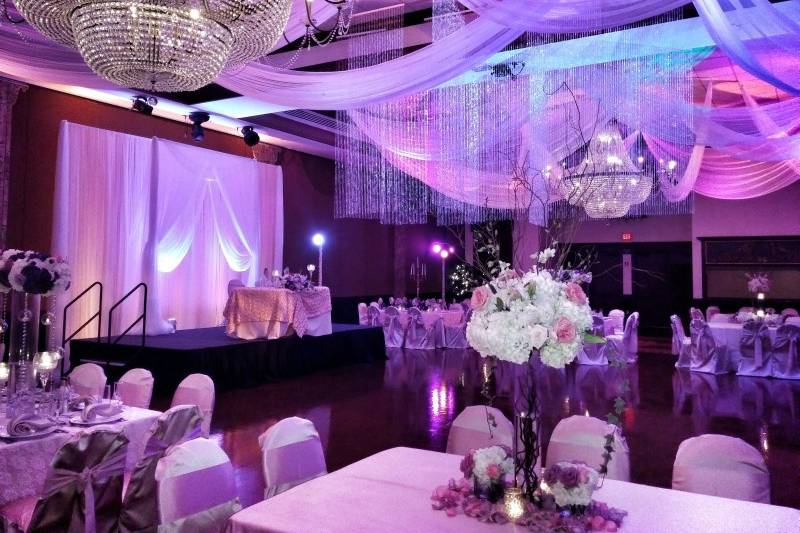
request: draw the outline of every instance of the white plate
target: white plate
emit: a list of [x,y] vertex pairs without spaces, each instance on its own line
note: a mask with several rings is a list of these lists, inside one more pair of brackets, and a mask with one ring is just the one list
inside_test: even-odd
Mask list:
[[25,440],[34,439],[49,435],[55,432],[59,429],[57,425],[51,427],[36,433],[22,435],[16,436],[9,435],[6,427],[0,428],[0,438],[11,440]]
[[123,420],[123,413],[118,413],[118,414],[103,418],[98,418],[92,421],[84,421],[81,415],[77,415],[70,418],[69,421],[71,424],[81,426],[92,426],[97,425],[114,423]]

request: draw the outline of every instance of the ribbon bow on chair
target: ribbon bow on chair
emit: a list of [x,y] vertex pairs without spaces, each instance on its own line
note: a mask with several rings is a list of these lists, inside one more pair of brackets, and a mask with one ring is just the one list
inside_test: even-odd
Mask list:
[[[785,325],[778,329],[773,347],[775,351],[786,352],[785,368],[779,370],[783,375],[790,376],[798,365],[798,343],[800,343],[800,327],[789,325]],[[773,375],[775,374],[775,370],[773,370]]]
[[764,322],[748,322],[744,326],[740,343],[742,353],[750,352],[752,348],[756,368],[761,368],[764,364],[765,350],[768,354],[770,345],[769,328]]

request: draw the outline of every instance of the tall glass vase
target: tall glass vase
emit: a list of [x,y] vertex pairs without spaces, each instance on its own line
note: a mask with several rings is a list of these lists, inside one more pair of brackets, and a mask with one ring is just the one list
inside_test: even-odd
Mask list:
[[34,358],[38,350],[39,332],[39,319],[41,300],[42,296],[15,291],[10,291],[10,309],[9,368],[10,372],[8,388],[9,398],[9,416],[33,411],[35,386]]
[[533,502],[539,483],[538,475],[536,469],[540,451],[539,437],[540,431],[540,417],[538,395],[536,385],[536,372],[535,361],[536,357],[532,357],[528,363],[522,366],[515,382],[514,415],[514,441],[515,479],[519,480],[524,495],[527,500]]

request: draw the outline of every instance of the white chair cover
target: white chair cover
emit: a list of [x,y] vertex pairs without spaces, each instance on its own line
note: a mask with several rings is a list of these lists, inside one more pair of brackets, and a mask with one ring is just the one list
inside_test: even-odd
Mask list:
[[738,312],[741,313],[750,313],[754,312],[753,307],[747,306],[742,306],[744,307],[740,307]]
[[713,323],[726,323],[731,322],[733,315],[724,313],[716,313],[710,318],[708,322]]
[[786,318],[789,317],[799,317],[800,315],[796,309],[792,308],[786,308],[781,311],[781,315]]
[[385,341],[386,348],[396,348],[403,347],[405,338],[405,331],[400,321],[398,308],[389,305],[383,312],[382,325]]
[[[606,336],[607,343],[605,349],[610,349],[608,345],[612,345],[618,355],[626,361],[632,363],[637,361],[638,355],[638,334],[639,312],[633,312],[627,319],[624,330],[622,334],[614,333],[616,334]],[[607,361],[607,354],[604,355]]]
[[135,368],[128,371],[120,378],[117,384],[117,391],[124,405],[148,409],[151,401],[154,384],[154,378],[149,370],[139,368]]
[[359,325],[369,325],[368,318],[368,309],[366,303],[358,303],[358,307]]
[[675,366],[677,368],[689,368],[691,364],[691,338],[685,335],[685,331],[682,323],[680,319],[677,315],[671,315],[670,320],[673,334],[672,339],[672,353],[679,356]]
[[684,440],[679,447],[673,467],[672,488],[676,490],[770,504],[770,484],[769,473],[763,458],[759,451],[740,439],[722,435],[706,434]]
[[625,315],[624,311],[618,309],[614,309],[609,312],[608,317],[612,327],[611,333],[615,334],[623,332]]
[[575,415],[561,420],[554,429],[547,450],[546,464],[550,465],[565,461],[583,461],[589,466],[596,469],[603,463],[603,457],[606,435],[613,432],[614,436],[613,444],[614,450],[608,466],[607,478],[617,480],[630,481],[629,448],[619,428],[594,417],[580,416]]
[[170,448],[157,465],[155,475],[158,486],[159,532],[220,533],[224,531],[230,517],[241,509],[237,494],[232,464],[223,450],[213,441],[203,438],[197,438]]
[[203,429],[203,436],[209,436],[215,400],[215,388],[213,380],[209,376],[202,374],[191,374],[184,379],[178,386],[174,394],[171,406],[174,407],[180,405],[195,405],[199,407],[203,416],[202,431]]
[[109,532],[118,530],[128,439],[121,433],[99,427],[74,436],[56,452],[39,498],[28,498],[6,505],[0,510],[5,522],[3,531],[58,532]]
[[471,450],[497,445],[513,446],[513,437],[514,433],[513,424],[497,409],[493,407],[476,405],[465,408],[454,420],[449,432],[446,451],[450,454],[464,455]]
[[239,279],[234,279],[229,281],[228,286],[228,297],[229,297],[233,294],[234,289],[243,287],[245,286],[243,282]]
[[785,319],[784,324],[787,325],[795,325],[800,326],[800,317],[799,317],[790,316]]
[[737,371],[737,375],[747,376],[766,377],[771,374],[771,342],[768,326],[762,321],[751,320],[745,323],[742,330],[742,335],[740,339],[740,349],[741,357]]
[[424,320],[422,314],[418,308],[411,308],[408,312],[409,321],[406,332],[405,347],[409,349],[436,350],[436,342],[438,323],[441,319],[436,321]]
[[730,372],[732,369],[726,346],[718,346],[707,323],[700,320],[693,320],[690,325],[691,343],[692,343],[691,354],[691,361],[690,370],[698,372],[703,372],[715,374],[722,374]]
[[707,321],[711,322],[714,316],[720,313],[721,312],[719,307],[717,306],[708,306],[706,312],[706,317]]
[[77,366],[69,373],[70,384],[73,390],[78,394],[82,396],[89,396],[101,399],[103,396],[107,380],[104,371],[99,365],[92,363],[86,363]]
[[800,362],[798,354],[798,345],[800,342],[800,326],[790,324],[779,327],[776,333],[775,341],[773,346],[771,370],[771,376],[778,378],[800,380]]
[[262,463],[265,481],[265,500],[291,488],[327,473],[325,458],[319,434],[311,421],[296,417],[291,417],[279,421],[259,437],[259,444],[262,450]]
[[702,311],[694,307],[690,307],[690,320],[699,320],[706,321],[706,317],[703,315]]
[[577,365],[584,365],[607,366],[609,363],[607,355],[608,353],[605,345],[594,343],[585,343],[578,352],[575,361]]
[[372,302],[369,306],[367,310],[367,319],[368,325],[373,326],[380,326],[380,308],[376,302]]
[[462,310],[462,308],[461,304],[455,303],[453,303],[448,306],[449,311],[450,310],[454,310],[459,311],[457,310]]
[[[456,325],[448,325],[442,321],[442,329],[443,347],[450,349],[465,349],[470,347],[466,337],[466,329],[472,314],[471,308],[464,315],[460,324]],[[450,309],[461,310],[461,306],[457,304],[453,304]]]

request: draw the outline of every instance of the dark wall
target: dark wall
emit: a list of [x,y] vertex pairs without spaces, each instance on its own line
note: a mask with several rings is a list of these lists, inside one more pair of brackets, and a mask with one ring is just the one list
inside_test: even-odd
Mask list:
[[[37,87],[31,87],[21,95],[14,109],[11,154],[11,174],[7,246],[50,251],[52,231],[53,201],[59,123],[64,120],[145,137],[153,136],[194,145],[186,135],[186,127],[182,124],[161,118],[145,116],[125,109]],[[285,150],[283,156],[285,227],[284,264],[298,271],[316,260],[317,252],[309,240],[316,231],[324,232],[328,241],[324,250],[324,282],[331,287],[334,295],[342,297],[394,293],[396,280],[395,229],[373,221],[339,220],[333,218],[334,196],[333,161],[293,151]],[[252,154],[239,137],[208,130],[201,147],[250,158]],[[414,232],[439,232],[438,228],[422,226]]]

